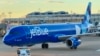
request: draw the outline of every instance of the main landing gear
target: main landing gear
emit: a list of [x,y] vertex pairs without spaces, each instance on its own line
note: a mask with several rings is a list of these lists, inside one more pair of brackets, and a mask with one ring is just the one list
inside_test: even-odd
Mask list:
[[17,53],[18,56],[31,56],[30,53],[30,49],[26,48],[18,48]]
[[76,51],[77,47],[70,47],[70,49],[75,49]]
[[49,45],[44,43],[43,43],[41,47],[43,48],[41,49],[48,49],[49,47]]

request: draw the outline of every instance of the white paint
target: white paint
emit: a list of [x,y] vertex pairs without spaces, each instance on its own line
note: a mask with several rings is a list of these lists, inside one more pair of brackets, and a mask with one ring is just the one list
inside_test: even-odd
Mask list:
[[30,30],[31,36],[32,39],[32,36],[37,36],[44,35],[48,35],[48,29],[46,28],[34,27],[34,28]]
[[80,34],[81,30],[79,26],[77,25],[75,25],[76,31],[76,35]]

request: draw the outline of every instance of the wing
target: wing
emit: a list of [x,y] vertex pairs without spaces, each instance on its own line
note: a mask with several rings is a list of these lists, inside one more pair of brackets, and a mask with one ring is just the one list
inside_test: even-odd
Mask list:
[[55,36],[59,38],[59,40],[64,41],[69,38],[73,36],[80,38],[80,37],[85,36],[96,34],[100,34],[100,32],[94,32],[90,33],[87,33],[75,35],[68,35],[60,34]]

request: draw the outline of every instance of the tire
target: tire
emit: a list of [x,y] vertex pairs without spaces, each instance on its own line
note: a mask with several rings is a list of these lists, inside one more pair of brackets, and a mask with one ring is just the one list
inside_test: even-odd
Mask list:
[[44,44],[42,44],[42,49],[44,49]]
[[77,48],[78,47],[74,47],[75,51]]
[[70,47],[70,49],[73,49],[73,47]]
[[97,35],[100,36],[100,34]]
[[48,44],[45,44],[45,49],[48,49]]
[[48,49],[48,44],[42,44],[42,49]]
[[20,53],[20,51],[18,49],[17,52],[18,56]]
[[77,47],[70,47],[70,49],[75,49],[76,51]]

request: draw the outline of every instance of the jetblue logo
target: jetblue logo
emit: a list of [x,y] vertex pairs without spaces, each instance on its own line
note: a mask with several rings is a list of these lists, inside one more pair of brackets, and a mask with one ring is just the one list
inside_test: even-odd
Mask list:
[[32,36],[37,36],[44,35],[48,35],[48,29],[46,28],[34,27],[34,28],[30,30],[31,36],[32,39]]

